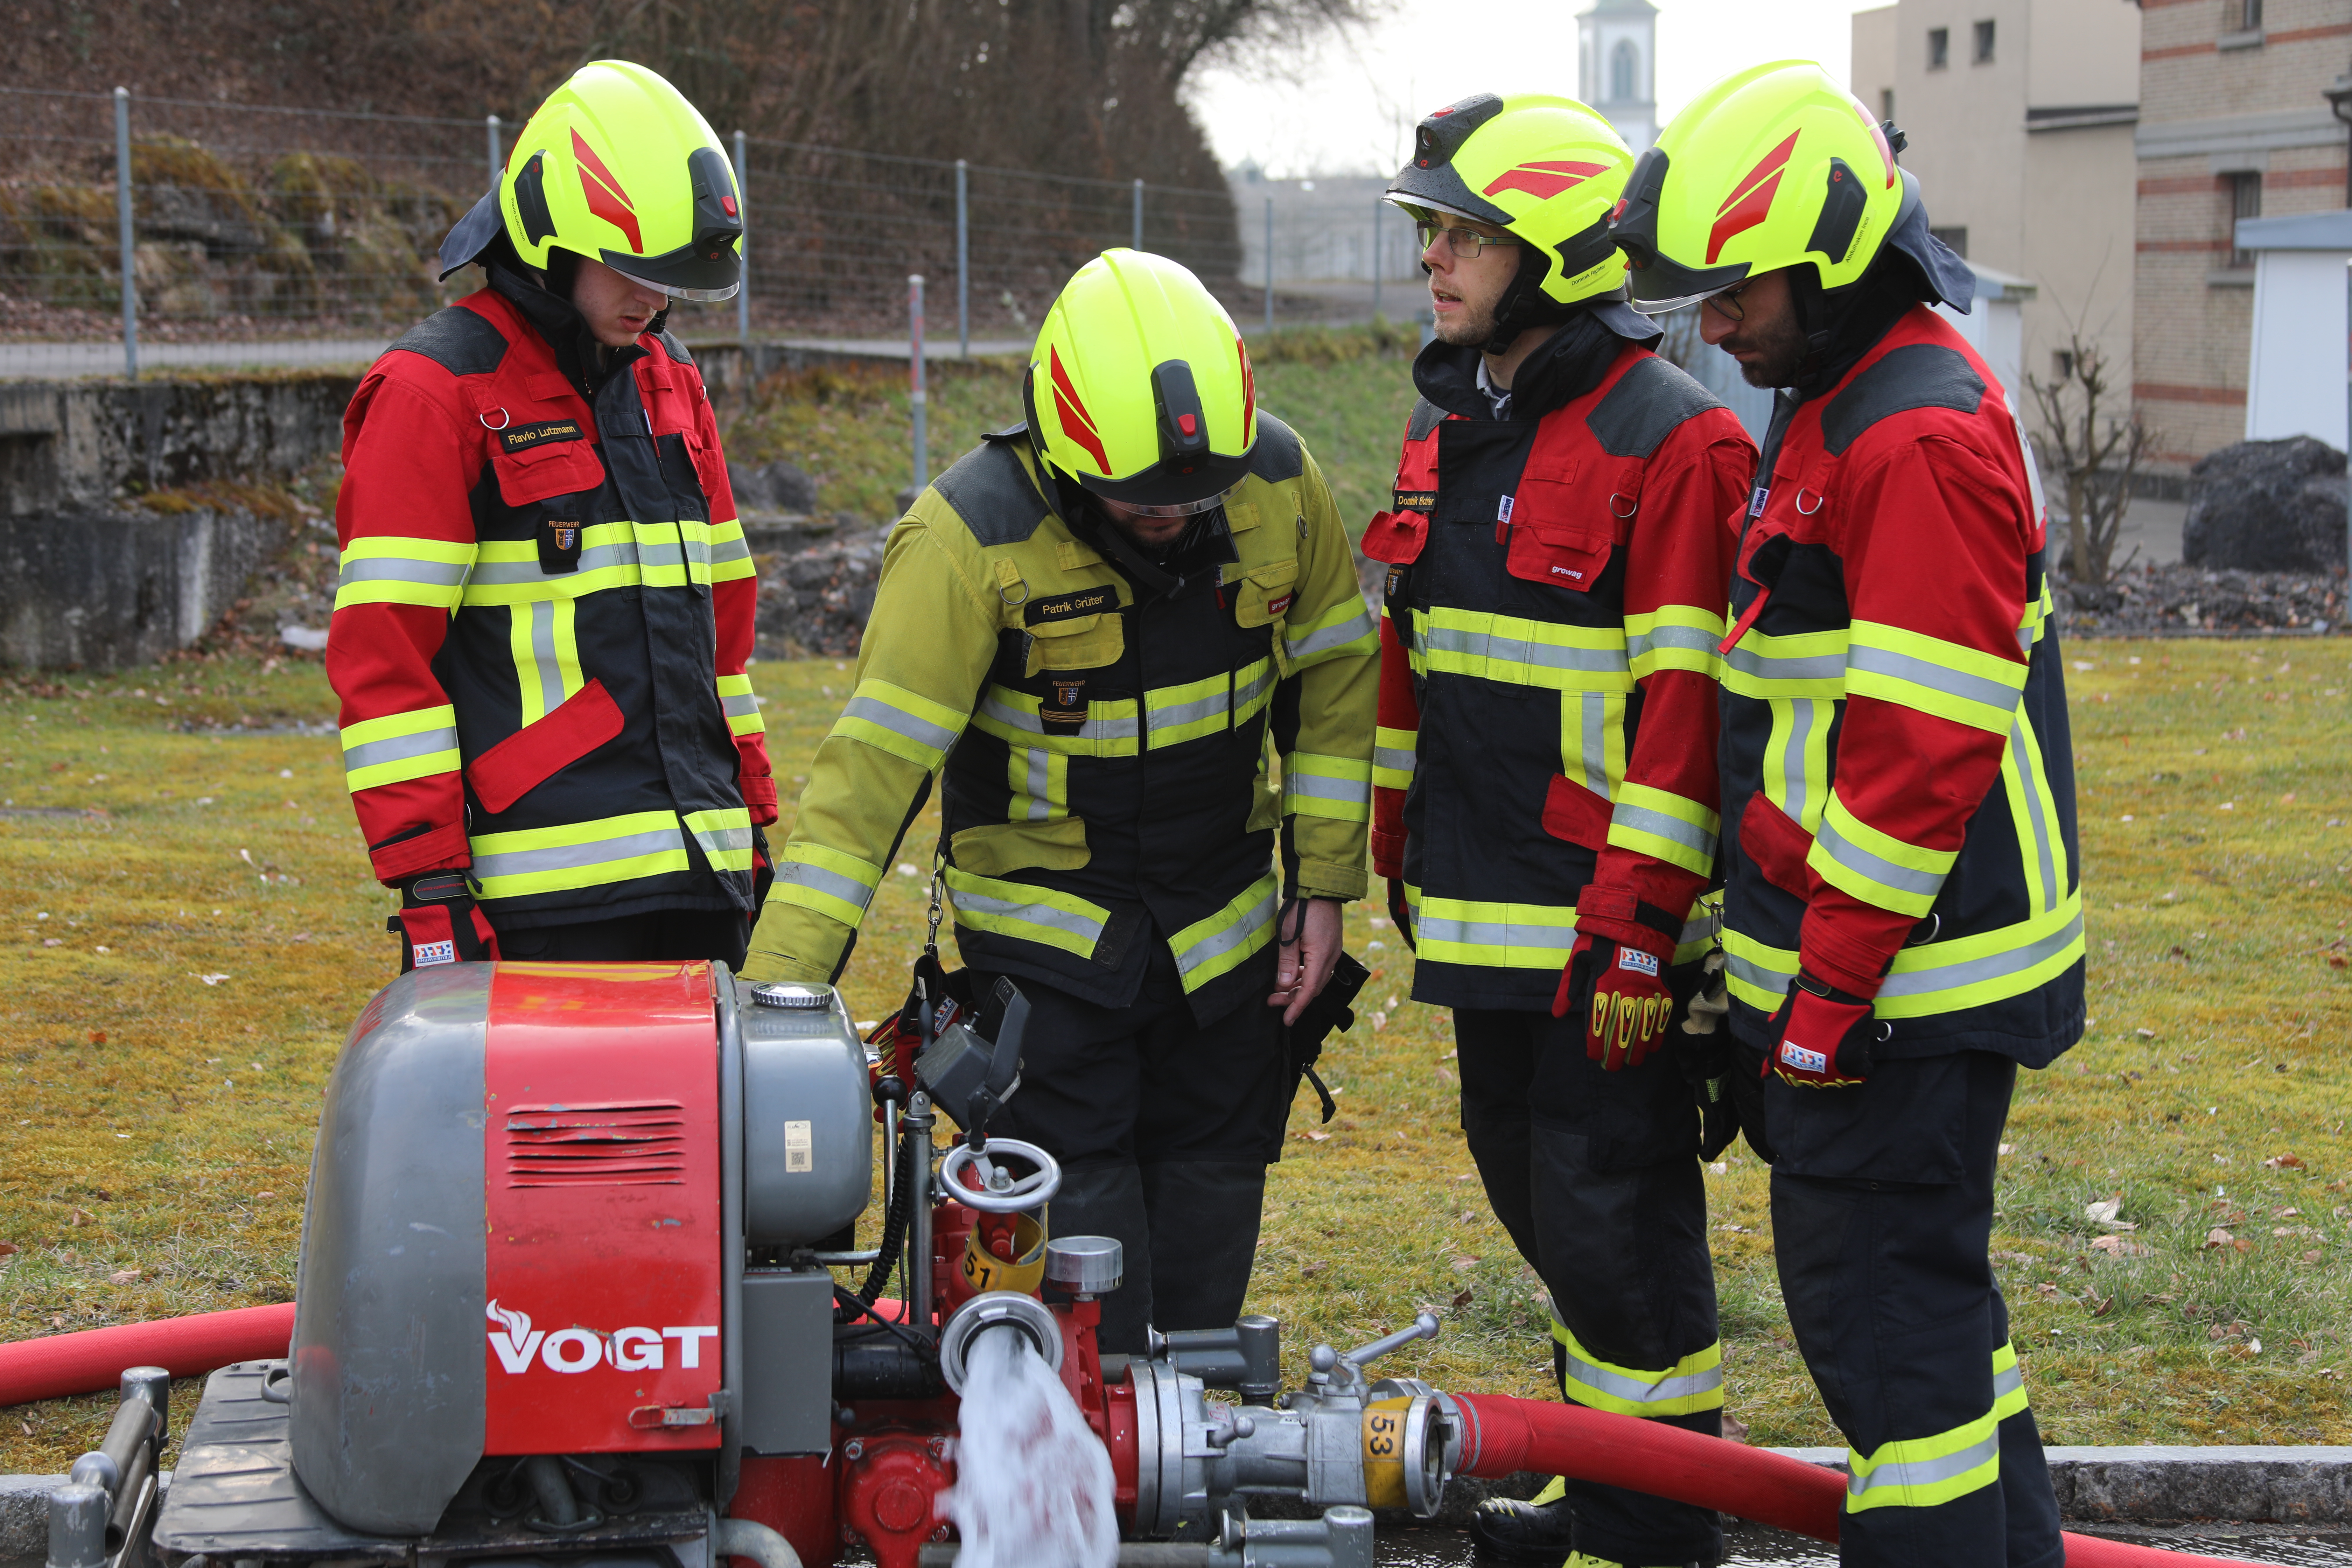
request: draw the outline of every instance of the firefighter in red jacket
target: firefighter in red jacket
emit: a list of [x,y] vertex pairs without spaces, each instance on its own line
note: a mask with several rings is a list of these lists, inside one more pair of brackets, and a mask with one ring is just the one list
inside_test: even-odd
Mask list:
[[[1633,158],[1605,121],[1563,98],[1480,94],[1429,116],[1388,195],[1419,224],[1438,338],[1423,351],[1392,506],[1366,532],[1364,552],[1388,563],[1374,786],[1373,860],[1417,956],[1412,996],[1454,1009],[1465,1131],[1495,1212],[1551,1290],[1555,1362],[1570,1401],[1715,1434],[1723,1396],[1689,1050],[1666,1045],[1710,942],[1697,902],[1716,876],[1716,679],[1730,535],[1755,449],[1722,405],[1648,347],[1658,332],[1624,303],[1624,268],[1607,225]],[[1712,1511],[1580,1482],[1529,1504],[1489,1501],[1473,1523],[1487,1552],[1512,1562],[1590,1567],[1717,1561],[1722,1541]]]
[[377,878],[402,891],[403,968],[489,957],[586,960],[706,957],[740,963],[755,904],[758,827],[774,821],[776,796],[746,666],[752,647],[755,585],[707,393],[689,354],[663,327],[672,299],[724,300],[739,286],[741,218],[730,168],[708,124],[664,79],[628,62],[601,61],[578,70],[526,125],[500,180],[443,243],[444,275],[479,261],[488,285],[412,329],[370,369],[347,411],[338,521],[342,566],[326,660],[339,699],[347,780]]
[[1930,235],[1915,180],[1895,164],[1902,142],[1811,62],[1778,62],[1727,78],[1683,111],[1633,168],[1618,228],[1638,306],[1654,312],[1702,301],[1702,335],[1736,357],[1751,384],[1781,388],[1746,518],[1730,599],[1721,748],[1730,1020],[1758,1104],[1740,1120],[1772,1166],[1774,1249],[1795,1338],[1851,1449],[1841,1562],[1911,1568],[2053,1568],[2063,1559],[2054,1498],[1988,1255],[1998,1143],[2018,1067],[2045,1067],[2084,1029],[2084,943],[2067,714],[2044,570],[2045,524],[2031,449],[1994,374],[1929,303],[1969,304],[1971,274]]

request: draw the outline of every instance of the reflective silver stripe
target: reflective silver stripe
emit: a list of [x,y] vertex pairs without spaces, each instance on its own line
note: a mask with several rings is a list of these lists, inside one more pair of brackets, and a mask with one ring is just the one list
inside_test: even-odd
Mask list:
[[457,589],[466,581],[467,564],[407,558],[369,557],[343,563],[338,581],[338,590],[353,583],[381,581],[415,583]]
[[1721,1389],[1723,1377],[1720,1364],[1678,1377],[1667,1376],[1654,1384],[1581,1359],[1573,1349],[1564,1351],[1568,1379],[1620,1400],[1637,1405],[1661,1404],[1687,1399]]
[[755,716],[759,710],[756,696],[749,693],[721,696],[722,711],[730,718]]
[[458,736],[453,726],[360,743],[342,750],[343,764],[348,773],[393,762],[405,761],[458,749]]
[[1826,813],[1814,837],[1814,843],[1835,861],[1872,882],[1933,900],[1943,886],[1947,875],[1904,867],[1879,856],[1844,837],[1836,828],[1832,815]]
[[[1973,960],[1891,973],[1881,984],[1879,995],[1890,998],[1927,994],[1995,980],[2032,968],[2080,940],[2084,924],[2079,911],[2057,930],[2024,946]],[[1785,990],[1786,978],[1769,989]]]
[[960,883],[950,890],[956,911],[1019,921],[1065,931],[1083,939],[1090,947],[1100,940],[1105,922],[1045,903],[1028,903],[989,896]]
[[1998,1410],[2002,1400],[2021,1393],[2023,1386],[2021,1366],[2013,1363],[2005,1368],[1996,1367],[1993,1375],[1994,1407]]
[[1398,772],[1410,774],[1415,770],[1416,750],[1384,747],[1376,747],[1373,757],[1373,765],[1376,770]]
[[[1733,976],[1768,994],[1780,994],[1786,993],[1794,972],[1784,973],[1768,968],[1754,960],[1726,947],[1727,968]],[[1882,984],[1882,991],[1889,987]]]
[[540,684],[541,714],[553,712],[566,699],[562,671],[556,647],[554,634],[555,605],[543,599],[515,609],[529,616],[530,645]]
[[1558,926],[1454,919],[1427,913],[1425,905],[1414,922],[1414,935],[1423,944],[1451,943],[1460,946],[1510,950],[1556,949],[1564,958],[1577,938],[1572,921]]
[[1711,857],[1717,848],[1717,837],[1700,826],[1662,812],[1620,801],[1612,809],[1612,824],[1664,839],[1692,849],[1702,856]]
[[698,826],[693,830],[698,842],[709,852],[743,851],[754,848],[753,830],[747,826],[742,827],[706,828]]
[[1627,650],[1630,661],[1637,661],[1661,648],[1680,648],[1697,652],[1711,658],[1716,656],[1719,637],[1702,628],[1668,625],[1656,626],[1645,633],[1628,633]]
[[674,536],[665,537],[663,531],[671,525],[651,524],[642,525],[652,537],[641,532],[636,542],[641,563],[649,568],[685,568],[687,557],[682,541]]
[[1360,610],[1346,621],[1311,633],[1304,638],[1293,640],[1286,637],[1285,646],[1289,657],[1295,662],[1375,634],[1376,627],[1368,610]]
[[[1870,1492],[1883,1488],[1927,1487],[1948,1481],[1981,1466],[1997,1465],[2000,1447],[1997,1429],[1979,1441],[1949,1455],[1920,1460],[1886,1462],[1863,1473],[1858,1468],[1846,1479],[1849,1509]],[[1930,1506],[1951,1500],[1939,1495]],[[1984,1485],[1998,1478],[1989,1476]]]
[[2021,694],[2017,687],[1936,664],[1909,655],[1856,641],[1848,648],[1847,668],[1899,679],[1959,699],[2006,710],[2015,708]]
[[[874,889],[856,879],[803,861],[788,860],[775,868],[776,881],[794,883],[815,892],[826,895],[863,910],[867,908],[874,894]],[[748,829],[744,836],[744,847],[751,844]]]
[[709,548],[709,563],[715,566],[726,564],[735,561],[751,559],[751,554],[746,539],[739,533]]
[[844,707],[843,717],[859,719],[901,735],[932,750],[944,752],[957,738],[953,731],[908,713],[877,699],[854,696]]
[[2035,787],[2034,768],[2038,759],[2027,746],[2021,714],[2013,715],[2010,741],[2010,757],[2018,773],[2021,793],[2024,797],[2034,837],[2043,889],[2043,910],[2054,910],[2063,892],[2058,887],[2050,827],[2042,811],[2042,792]]
[[1607,746],[1609,701],[1605,693],[1587,692],[1582,695],[1580,712],[1580,751],[1586,788],[1604,800],[1610,798],[1610,783],[1607,768]]
[[473,870],[478,881],[583,868],[669,851],[683,852],[683,837],[676,826],[594,840],[581,844],[525,848],[474,855]]
[[1238,714],[1245,711],[1274,684],[1275,675],[1270,666],[1260,663],[1256,673],[1245,681],[1237,685],[1234,694],[1234,710]]
[[701,567],[706,577],[714,558],[706,530],[698,530],[692,537],[687,537],[681,524],[681,542],[683,552],[689,565]]
[[[476,586],[512,586],[546,581],[551,574],[543,572],[535,556],[524,561],[482,561],[476,565],[470,584]],[[594,545],[583,549],[576,574],[583,574],[615,567],[637,565],[639,556],[636,546],[631,542]]]
[[1803,656],[1768,657],[1751,649],[1744,642],[1734,647],[1727,657],[1731,668],[1759,679],[1780,681],[1811,680],[1843,680],[1848,655],[1843,650]]
[[1819,715],[1815,699],[1788,699],[1790,719],[1783,764],[1784,815],[1801,827],[1805,819],[1808,778],[1807,761],[1811,731]]
[[[1000,723],[1040,736],[1045,732],[1045,722],[1035,714],[1003,700],[996,695],[1003,688],[992,686],[980,700],[980,710]],[[1077,738],[1091,741],[1132,741],[1142,731],[1141,720],[1129,719],[1089,719],[1078,726]],[[932,743],[943,747],[948,743],[942,740]],[[935,730],[936,734],[947,734],[945,730]],[[858,706],[854,702],[849,705],[853,710]]]
[[1483,631],[1444,626],[1427,626],[1423,637],[1428,651],[1450,653],[1509,664],[1552,669],[1622,673],[1630,668],[1622,648],[1596,649],[1543,644]]
[[[1190,701],[1164,706],[1153,701],[1149,708],[1151,732],[1160,733],[1228,713],[1230,689]],[[1155,694],[1146,693],[1148,700]]]
[[1351,780],[1307,773],[1286,773],[1283,784],[1286,793],[1303,796],[1363,805],[1370,803],[1371,786],[1369,779]]
[[1200,939],[1185,949],[1173,954],[1181,972],[1188,974],[1217,957],[1245,943],[1252,935],[1273,920],[1276,910],[1275,891],[1269,890],[1257,905],[1228,925]]

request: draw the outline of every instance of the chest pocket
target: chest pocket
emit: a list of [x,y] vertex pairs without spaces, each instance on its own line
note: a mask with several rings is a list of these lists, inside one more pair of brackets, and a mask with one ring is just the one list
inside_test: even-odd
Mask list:
[[1028,635],[1025,677],[1033,677],[1045,670],[1094,668],[1117,663],[1124,653],[1123,617],[1118,611],[1043,621],[1025,628]]
[[1234,611],[1236,626],[1245,628],[1266,626],[1281,619],[1295,598],[1298,563],[1293,557],[1246,568],[1244,575],[1234,586]]
[[1532,456],[1511,503],[1506,567],[1511,576],[1588,594],[1602,576],[1613,550],[1626,541],[1638,509],[1643,469],[1640,462],[1570,462],[1561,465],[1538,465],[1539,452]]
[[503,503],[519,510],[555,498],[593,491],[604,482],[605,469],[593,446],[583,437],[550,442],[514,452],[496,451],[491,461]]

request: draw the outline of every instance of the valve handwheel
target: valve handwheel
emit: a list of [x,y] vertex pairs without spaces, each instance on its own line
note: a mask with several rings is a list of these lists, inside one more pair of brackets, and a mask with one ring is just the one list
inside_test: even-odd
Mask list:
[[[972,1208],[993,1214],[1020,1213],[1044,1205],[1057,1193],[1063,1176],[1058,1162],[1043,1149],[1023,1141],[995,1138],[979,1151],[960,1142],[946,1154],[940,1170],[943,1194]],[[1015,1177],[996,1164],[991,1155],[1010,1156],[1027,1161],[1036,1167],[1029,1175]],[[978,1178],[978,1186],[964,1178],[968,1171]]]

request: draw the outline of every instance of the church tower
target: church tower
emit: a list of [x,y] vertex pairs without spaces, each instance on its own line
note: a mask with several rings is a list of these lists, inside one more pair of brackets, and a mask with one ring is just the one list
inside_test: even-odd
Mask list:
[[1578,16],[1580,56],[1580,99],[1606,118],[1636,153],[1654,143],[1657,133],[1654,86],[1655,6],[1647,0],[1596,0],[1591,8]]

